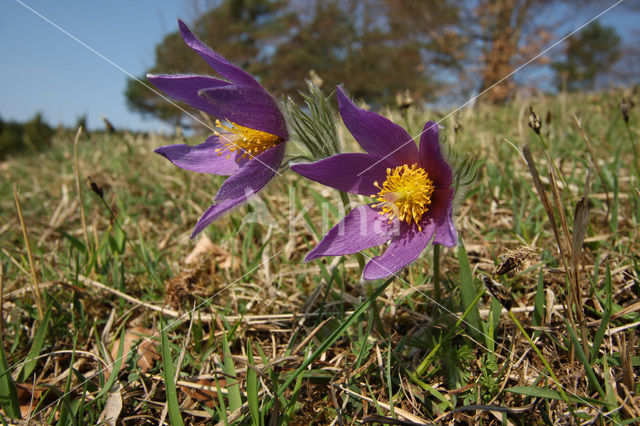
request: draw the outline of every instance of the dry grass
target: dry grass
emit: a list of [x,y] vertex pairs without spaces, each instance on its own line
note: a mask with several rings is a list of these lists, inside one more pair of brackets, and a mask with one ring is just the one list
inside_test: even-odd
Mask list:
[[[442,250],[440,261],[441,296],[434,298],[432,250],[393,280],[365,310],[362,305],[382,282],[368,287],[359,281],[360,270],[355,256],[303,263],[304,256],[342,215],[339,195],[287,171],[261,194],[262,200],[219,220],[197,241],[189,240],[190,231],[223,179],[185,172],[167,164],[151,150],[168,142],[159,136],[88,134],[78,140],[78,166],[81,183],[89,177],[104,191],[104,202],[87,188],[80,200],[75,183],[72,135],[61,135],[51,149],[36,156],[15,158],[0,165],[3,174],[0,222],[3,299],[2,338],[8,373],[0,381],[2,392],[16,390],[15,400],[23,421],[92,424],[115,416],[123,424],[151,424],[181,416],[186,423],[313,424],[397,423],[480,424],[625,424],[640,419],[638,329],[640,319],[638,249],[639,194],[631,143],[640,141],[637,110],[632,110],[628,132],[618,107],[622,93],[522,100],[502,108],[479,106],[444,121],[446,139],[453,149],[475,157],[480,175],[456,210],[456,224],[465,249]],[[12,194],[11,182],[17,185],[44,310],[42,321],[31,290],[32,274]],[[417,134],[426,118],[435,120],[437,113],[412,112],[407,116],[390,110],[391,117]],[[125,350],[120,372],[111,376],[121,337],[149,340],[143,351]],[[526,125],[530,103],[543,119],[542,135],[550,148],[546,156],[542,142]],[[540,193],[520,151],[528,142],[540,179]],[[579,211],[588,207],[588,221],[573,220],[591,167],[589,194]],[[5,392],[0,400],[5,418],[12,417],[12,396]],[[464,292],[483,293],[476,307],[464,303]],[[173,387],[166,387],[171,364],[178,373]],[[81,219],[81,205],[86,215],[87,243]],[[484,292],[483,276],[495,293]],[[376,256],[380,249],[370,249],[364,257]],[[572,113],[582,121],[582,131],[575,123]]]

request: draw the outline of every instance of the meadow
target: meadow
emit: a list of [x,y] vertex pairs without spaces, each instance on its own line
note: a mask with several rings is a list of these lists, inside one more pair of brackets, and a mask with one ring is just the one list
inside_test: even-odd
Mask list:
[[[382,113],[417,135],[426,120],[442,120],[441,138],[450,148],[450,158],[461,152],[472,160],[468,184],[453,213],[461,244],[453,248],[427,249],[415,263],[387,281],[363,282],[357,256],[325,258],[303,263],[304,257],[345,214],[340,194],[286,170],[263,191],[257,200],[216,221],[194,240],[188,239],[193,227],[224,179],[180,170],[151,151],[180,137],[102,132],[57,135],[51,147],[41,153],[9,158],[0,164],[0,278],[2,287],[0,404],[4,423],[109,424],[447,424],[637,424],[640,420],[640,357],[637,332],[640,321],[640,269],[638,256],[640,115],[628,100],[638,93],[616,90],[597,94],[580,93],[518,98],[504,106],[474,105],[457,112],[385,109]],[[338,128],[345,151],[357,149],[347,130]],[[366,259],[382,253],[380,247],[364,251]],[[351,195],[354,206],[368,201]],[[539,135],[528,125],[541,125]]]

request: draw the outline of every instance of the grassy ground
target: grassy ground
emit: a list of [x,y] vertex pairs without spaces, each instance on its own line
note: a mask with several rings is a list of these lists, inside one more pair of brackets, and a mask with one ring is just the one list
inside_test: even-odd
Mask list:
[[[636,144],[640,143],[638,110],[631,110],[628,127],[620,111],[621,92],[518,100],[506,107],[477,106],[445,119],[442,134],[454,150],[471,155],[477,162],[479,175],[457,207],[455,222],[463,245],[440,251],[437,271],[432,249],[392,280],[368,285],[359,281],[360,268],[355,255],[303,263],[304,256],[344,214],[339,195],[331,190],[305,181],[289,171],[269,185],[259,200],[217,221],[196,240],[188,239],[194,224],[223,179],[181,171],[150,151],[171,141],[155,136],[89,134],[78,139],[76,168],[73,134],[59,137],[48,152],[2,162],[0,213],[2,304],[0,400],[4,420],[67,424],[92,424],[117,418],[119,424],[195,423],[288,424],[356,424],[361,421],[394,424],[628,424],[640,421],[640,397],[638,224],[640,217]],[[409,110],[409,114],[387,112],[395,121],[417,133],[425,120],[443,116]],[[541,138],[527,126],[530,104],[542,119]],[[522,154],[527,143],[540,180],[539,191]],[[31,250],[25,243],[13,193],[15,183]],[[379,248],[365,251],[365,258],[380,254]],[[91,191],[88,176],[103,197]]]

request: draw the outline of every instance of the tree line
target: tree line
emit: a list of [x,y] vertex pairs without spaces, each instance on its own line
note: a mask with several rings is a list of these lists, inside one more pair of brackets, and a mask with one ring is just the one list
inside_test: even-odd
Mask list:
[[[512,98],[519,83],[517,77],[506,77],[549,44],[568,22],[559,12],[564,8],[573,8],[572,17],[587,16],[598,5],[596,1],[498,0],[220,0],[207,3],[207,9],[190,25],[195,34],[208,45],[252,74],[277,95],[295,96],[306,87],[305,82],[311,71],[330,87],[344,83],[355,97],[380,105],[392,103],[398,92],[409,92],[412,98],[427,101],[467,96],[484,91],[483,102],[502,103]],[[620,38],[614,29],[595,22],[566,42],[564,51],[551,62],[545,57],[534,62],[530,67],[546,67],[553,77],[552,85],[564,90],[593,89],[598,77],[606,73],[620,57]],[[155,64],[146,72],[157,73],[210,73],[208,66],[185,46],[177,31],[167,35],[157,46]],[[128,79],[125,95],[130,110],[177,124],[183,122],[184,114],[135,79]]]

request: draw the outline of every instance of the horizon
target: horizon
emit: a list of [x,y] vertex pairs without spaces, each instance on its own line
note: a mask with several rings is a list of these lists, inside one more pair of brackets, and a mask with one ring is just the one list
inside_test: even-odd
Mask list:
[[[155,46],[168,34],[177,30],[177,18],[191,22],[196,10],[192,3],[163,0],[142,0],[134,3],[119,1],[97,5],[76,1],[65,2],[62,6],[42,0],[17,0],[0,5],[0,36],[13,42],[0,45],[0,54],[10,66],[4,66],[0,72],[0,118],[6,121],[26,122],[40,112],[47,123],[54,127],[61,125],[71,128],[83,114],[87,117],[88,130],[97,130],[105,128],[100,116],[105,116],[116,128],[138,131],[174,132],[171,126],[157,119],[142,116],[128,109],[124,95],[128,75],[141,76],[155,61]],[[630,40],[633,35],[633,23],[638,15],[616,7],[600,19],[603,24],[614,26],[624,42]]]

